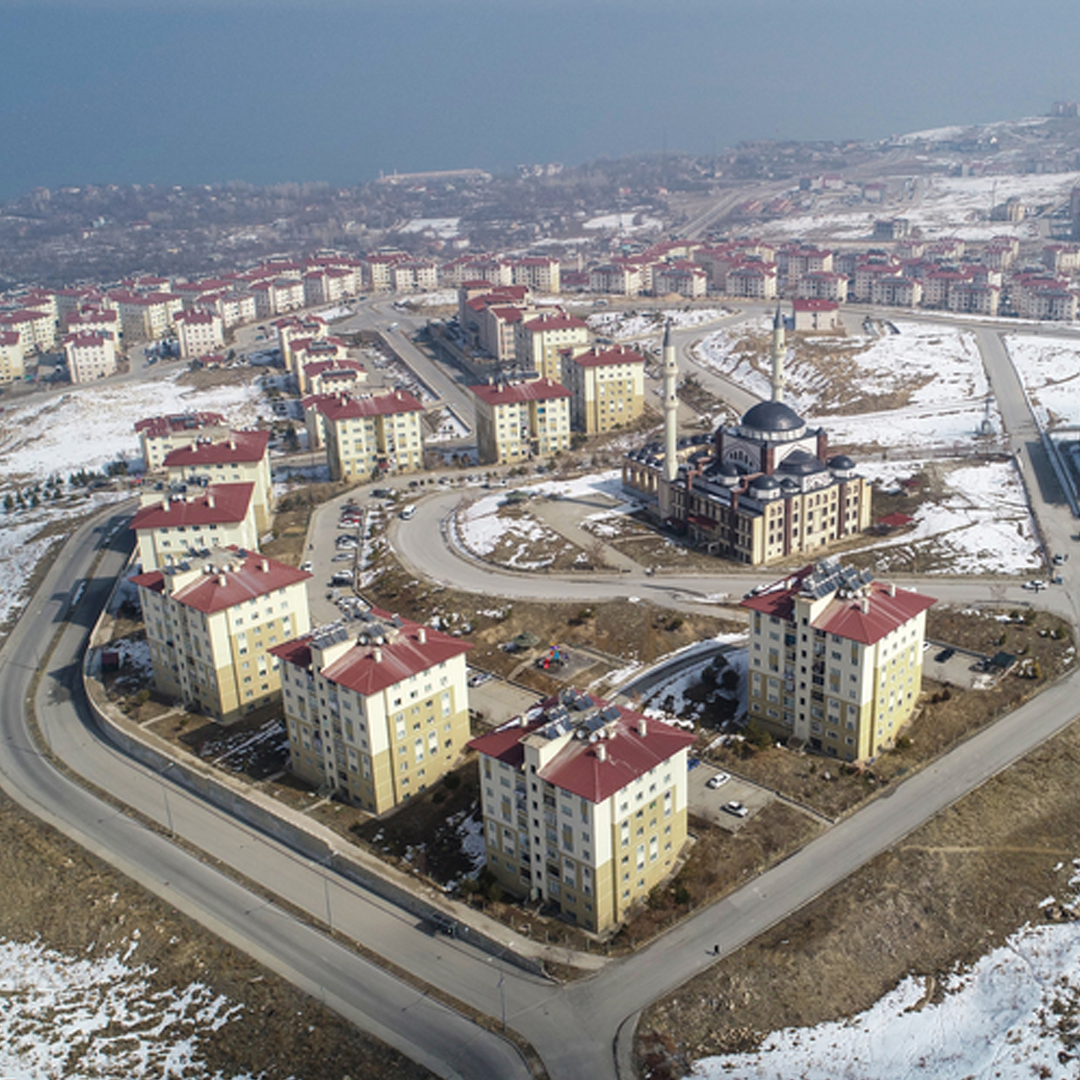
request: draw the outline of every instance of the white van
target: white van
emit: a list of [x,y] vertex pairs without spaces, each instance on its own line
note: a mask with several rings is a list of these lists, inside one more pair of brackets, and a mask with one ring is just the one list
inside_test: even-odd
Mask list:
[[413,504],[402,509],[399,514],[399,518],[402,520],[409,520],[414,516],[416,508]]

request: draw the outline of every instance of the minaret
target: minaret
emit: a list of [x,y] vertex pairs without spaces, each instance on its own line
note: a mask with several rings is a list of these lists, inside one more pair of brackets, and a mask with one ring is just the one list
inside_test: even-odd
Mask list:
[[772,400],[776,402],[782,402],[785,381],[784,368],[784,363],[786,352],[784,321],[780,303],[778,302],[774,319],[771,351],[772,369],[771,385],[772,389]]
[[678,472],[677,449],[678,425],[677,417],[678,407],[677,391],[678,369],[674,345],[672,345],[670,321],[666,324],[662,347],[663,381],[662,400],[664,417],[665,449],[662,481],[659,486],[659,508],[662,519],[670,517],[673,504],[671,485],[675,482]]

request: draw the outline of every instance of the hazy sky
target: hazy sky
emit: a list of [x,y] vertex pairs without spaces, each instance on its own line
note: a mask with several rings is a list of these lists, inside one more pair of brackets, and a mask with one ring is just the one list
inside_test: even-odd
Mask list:
[[385,172],[475,166],[498,170],[523,162],[581,162],[591,157],[668,149],[707,153],[746,138],[871,138],[934,126],[1044,113],[1055,98],[1080,99],[1075,53],[1080,34],[1078,0],[904,0],[872,3],[845,0],[321,0],[0,0],[0,197],[35,187],[85,183],[322,180],[349,186]]

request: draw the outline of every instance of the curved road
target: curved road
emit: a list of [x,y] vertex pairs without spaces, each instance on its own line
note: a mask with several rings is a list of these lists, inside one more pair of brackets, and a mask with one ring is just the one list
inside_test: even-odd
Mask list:
[[[82,694],[78,668],[89,628],[127,554],[118,541],[107,551],[74,616],[65,623],[67,599],[76,581],[88,576],[109,523],[77,531],[0,654],[0,784],[23,804],[184,911],[442,1076],[523,1078],[528,1073],[513,1047],[374,967],[73,782],[40,756],[30,738],[24,713],[34,674],[58,633],[33,702],[51,751],[86,778],[261,887],[371,947],[403,968],[489,1016],[501,1015],[537,1048],[554,1080],[616,1077],[614,1045],[627,1063],[634,1018],[643,1007],[715,962],[714,945],[726,954],[794,911],[1074,719],[1080,681],[1076,673],[833,828],[798,853],[723,901],[687,920],[647,949],[565,989],[555,986],[454,941],[431,937],[414,918],[325,872],[323,868],[214,810],[114,750],[98,731]],[[755,577],[617,575],[573,580],[497,573],[431,542],[433,532],[459,496],[450,493],[424,501],[413,520],[395,528],[406,561],[457,587],[501,595],[548,596],[556,580],[561,593],[586,598],[637,595],[675,606],[710,609],[705,597],[715,592],[741,593]],[[932,583],[934,593],[950,599],[1031,599],[996,582]],[[1040,594],[1039,600],[1074,616],[1069,587]]]

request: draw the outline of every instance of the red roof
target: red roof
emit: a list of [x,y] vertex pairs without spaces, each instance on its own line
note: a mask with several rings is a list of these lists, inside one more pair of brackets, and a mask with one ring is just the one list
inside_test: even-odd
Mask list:
[[[235,559],[222,566],[214,565],[214,572],[204,573],[172,593],[172,599],[206,614],[211,614],[260,597],[310,578],[311,574],[289,566],[255,552],[240,556],[238,548],[232,547],[223,550],[237,554]],[[161,569],[137,575],[131,579],[135,584],[157,592],[164,592],[166,575]]]
[[320,397],[316,407],[329,421],[335,421],[382,415],[391,415],[409,412],[423,411],[423,407],[412,395],[405,391],[393,391],[395,392],[360,398],[342,397]]
[[179,321],[187,324],[194,324],[209,325],[220,317],[207,311],[192,308],[179,313],[175,317],[175,321]]
[[143,419],[134,424],[136,432],[144,433],[150,438],[162,437],[177,432],[198,430],[202,427],[224,425],[226,420],[223,415],[210,412],[198,412],[196,413],[174,414]]
[[[643,716],[624,707],[619,707],[619,717],[610,724],[608,737],[595,742],[571,737],[537,775],[555,786],[594,803],[601,803],[632,782],[694,743],[694,734]],[[542,716],[528,724],[504,728],[469,741],[469,747],[514,767],[520,767],[524,759],[523,740],[545,727],[549,721]],[[607,707],[607,701],[593,699],[598,708]],[[641,722],[645,722],[645,734],[641,730]],[[556,698],[543,705],[553,704]]]
[[210,485],[204,494],[195,499],[170,501],[166,507],[165,500],[142,507],[135,513],[129,527],[134,530],[177,526],[196,526],[239,522],[245,518],[252,499],[255,486],[253,482]]
[[587,324],[579,318],[561,313],[557,314],[543,315],[524,324],[525,328],[535,333],[550,330],[579,329],[588,329]]
[[359,361],[344,359],[334,359],[330,360],[314,361],[304,365],[304,371],[310,379],[331,372],[335,372],[340,375],[347,374],[354,379],[357,374],[364,372],[364,367]]
[[266,455],[270,434],[266,431],[233,432],[229,439],[221,442],[201,441],[191,445],[176,448],[165,456],[163,463],[166,467],[194,467],[208,465],[259,461]]
[[838,311],[838,306],[837,302],[824,299],[812,299],[801,298],[792,300],[793,310],[797,312],[802,311],[816,312],[823,311]]
[[894,512],[879,519],[878,523],[890,527],[900,527],[912,523],[915,519],[908,515],[898,512]]
[[548,379],[542,379],[529,382],[512,384],[485,384],[470,386],[471,391],[480,399],[490,405],[499,405],[519,402],[551,400],[571,397],[572,393],[560,384]]
[[645,363],[645,358],[635,351],[622,346],[618,346],[601,351],[594,346],[591,350],[572,357],[572,361],[582,367],[593,367],[606,366],[627,363]]
[[[813,627],[846,639],[869,645],[875,643],[934,604],[935,599],[911,591],[899,589],[879,581],[872,581],[860,595],[842,598],[835,592],[822,611],[810,622]],[[807,566],[768,591],[744,599],[740,605],[787,622],[792,619],[795,597],[799,594],[803,580],[814,568]]]
[[[389,626],[388,620],[394,617],[387,612],[372,608],[372,613],[390,633],[381,645],[371,641],[361,644],[359,636],[348,651],[328,665],[321,673],[326,679],[366,696],[378,693],[399,682],[468,651],[472,646],[464,641],[407,619],[400,619],[400,627]],[[271,654],[288,663],[307,669],[311,667],[310,633],[268,650]],[[364,623],[353,623],[358,635],[364,632]]]

